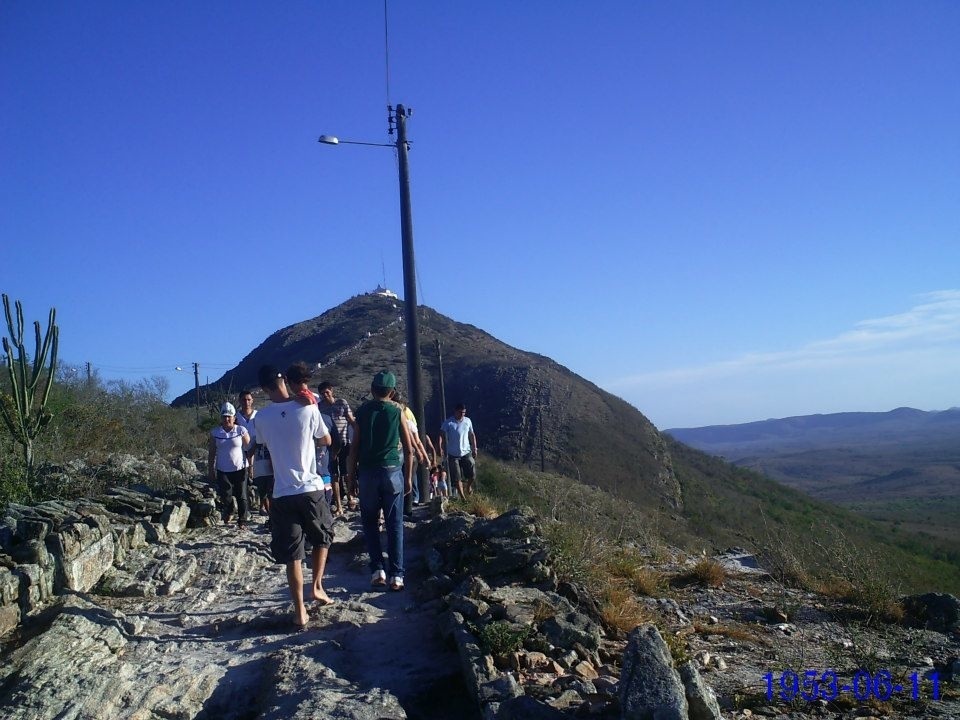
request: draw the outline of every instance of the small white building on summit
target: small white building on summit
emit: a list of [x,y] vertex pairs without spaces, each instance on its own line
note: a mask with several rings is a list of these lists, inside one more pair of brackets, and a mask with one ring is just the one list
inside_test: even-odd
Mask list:
[[375,290],[374,290],[367,294],[380,296],[394,299],[398,299],[398,295],[392,291],[383,287],[379,283]]

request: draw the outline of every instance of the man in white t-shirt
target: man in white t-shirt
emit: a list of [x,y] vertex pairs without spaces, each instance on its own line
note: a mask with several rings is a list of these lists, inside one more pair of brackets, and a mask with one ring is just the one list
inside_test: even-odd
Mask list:
[[257,442],[266,446],[269,451],[274,473],[273,499],[271,505],[271,551],[276,561],[286,565],[288,585],[294,605],[294,624],[302,628],[307,624],[308,616],[304,602],[302,561],[305,557],[305,538],[312,543],[313,599],[323,606],[334,602],[322,588],[322,578],[330,545],[333,538],[333,520],[324,497],[323,479],[316,469],[316,445],[330,445],[330,435],[315,405],[304,405],[290,398],[284,376],[274,366],[262,366],[259,372],[259,383],[273,403],[259,410],[254,422]]

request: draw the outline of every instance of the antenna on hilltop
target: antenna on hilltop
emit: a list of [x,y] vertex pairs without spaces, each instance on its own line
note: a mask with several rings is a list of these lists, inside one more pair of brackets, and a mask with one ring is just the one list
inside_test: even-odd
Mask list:
[[386,289],[387,287],[385,271],[385,266],[384,255],[381,247],[381,256],[382,278],[382,287]]

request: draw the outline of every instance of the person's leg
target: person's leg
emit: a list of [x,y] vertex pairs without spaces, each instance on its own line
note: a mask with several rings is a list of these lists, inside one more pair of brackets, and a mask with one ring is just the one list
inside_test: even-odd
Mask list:
[[338,514],[342,514],[341,488],[342,480],[340,474],[335,474],[332,479],[333,507],[334,511]]
[[222,520],[224,524],[228,524],[232,518],[232,510],[233,506],[232,493],[232,484],[226,472],[217,470],[217,487],[222,506]]
[[299,503],[302,524],[305,532],[312,545],[312,560],[313,582],[311,589],[311,598],[322,605],[332,604],[332,600],[323,589],[323,576],[328,555],[328,549],[333,540],[333,520],[328,503],[323,492],[313,492],[300,495]]
[[312,597],[314,600],[324,605],[331,604],[333,601],[326,593],[322,585],[322,581],[328,554],[328,547],[320,547],[314,546],[312,553],[312,566],[313,574]]
[[[465,498],[463,490],[462,475],[460,471],[459,458],[452,456],[447,457],[449,487],[451,488],[451,492],[457,491],[461,499]],[[456,492],[453,497],[456,499]]]
[[361,523],[363,530],[365,543],[369,558],[369,568],[372,573],[383,570],[382,551],[379,528],[379,517],[381,509],[379,487],[380,481],[377,470],[360,470],[358,479],[359,489]]
[[475,461],[472,455],[468,454],[460,458],[462,473],[461,473],[465,480],[468,494],[472,494],[474,490],[476,478]]
[[403,473],[401,468],[385,469],[381,486],[382,490],[381,499],[384,514],[387,539],[387,547],[389,563],[388,574],[390,578],[404,577],[403,518]]
[[304,557],[304,540],[302,528],[298,520],[293,497],[279,498],[274,508],[274,512],[271,518],[271,552],[276,562],[285,564],[288,587],[294,607],[294,623],[301,627],[305,626],[308,619],[303,597],[303,575],[301,563]]
[[233,492],[237,502],[238,518],[238,522],[241,527],[246,523],[248,509],[247,496],[247,476],[245,470],[241,470],[235,473],[232,478]]
[[294,624],[301,626],[305,626],[308,620],[308,616],[304,602],[303,593],[303,580],[302,565],[300,560],[293,560],[286,563],[286,568],[288,585],[294,606]]
[[264,499],[265,509],[269,519],[271,513],[271,509],[273,505],[273,492],[275,479],[273,475],[267,477],[265,484]]

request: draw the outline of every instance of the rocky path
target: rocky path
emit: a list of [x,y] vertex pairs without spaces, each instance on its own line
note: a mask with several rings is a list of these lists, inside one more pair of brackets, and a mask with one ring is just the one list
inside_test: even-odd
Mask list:
[[[371,590],[357,514],[336,521],[336,537],[328,562],[324,586],[336,604],[312,609],[306,631],[294,629],[284,571],[269,558],[267,527],[260,523],[245,531],[218,527],[190,532],[175,543],[155,545],[133,552],[90,593],[72,595],[13,639],[0,674],[0,716],[12,720],[48,718],[333,718],[366,719],[455,717],[468,719],[479,716],[463,686],[456,651],[442,643],[436,630],[436,610],[416,603],[415,589],[427,574],[414,525],[407,526],[407,588],[401,592]],[[31,626],[47,630],[30,638]]]

